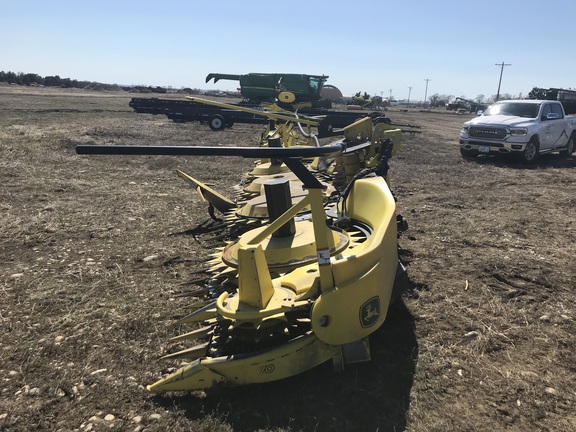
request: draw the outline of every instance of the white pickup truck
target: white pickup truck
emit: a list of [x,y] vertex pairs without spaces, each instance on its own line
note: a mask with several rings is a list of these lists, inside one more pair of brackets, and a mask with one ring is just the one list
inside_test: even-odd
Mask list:
[[548,100],[508,100],[496,102],[492,105],[481,115],[465,123],[460,133],[460,150],[463,157],[474,157],[480,154],[507,154],[518,155],[526,163],[533,163],[541,153],[559,152],[566,156],[570,156],[574,151],[574,143],[576,139],[576,117],[567,117],[560,102]]

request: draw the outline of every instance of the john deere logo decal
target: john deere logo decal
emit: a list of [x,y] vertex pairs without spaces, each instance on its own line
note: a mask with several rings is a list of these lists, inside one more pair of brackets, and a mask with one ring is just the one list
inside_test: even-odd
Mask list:
[[373,297],[367,301],[361,306],[360,311],[360,322],[362,327],[365,328],[369,327],[373,325],[377,322],[380,315],[380,304],[379,297]]

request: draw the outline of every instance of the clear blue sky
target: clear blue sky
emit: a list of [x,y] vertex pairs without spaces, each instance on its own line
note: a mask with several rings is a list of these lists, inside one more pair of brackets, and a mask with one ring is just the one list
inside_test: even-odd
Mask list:
[[481,93],[488,97],[497,93],[501,62],[512,65],[504,68],[500,93],[526,94],[534,87],[576,88],[576,0],[506,0],[371,0],[357,1],[255,0],[175,1],[124,0],[0,0],[0,70],[120,84],[137,84],[229,90],[235,89],[237,83],[230,81],[205,84],[205,77],[210,72],[240,74],[255,72],[273,72],[323,74],[330,76],[328,83],[337,86],[348,96],[358,91],[406,100],[411,86],[411,101],[424,99],[428,78],[428,96],[434,94],[475,97]]

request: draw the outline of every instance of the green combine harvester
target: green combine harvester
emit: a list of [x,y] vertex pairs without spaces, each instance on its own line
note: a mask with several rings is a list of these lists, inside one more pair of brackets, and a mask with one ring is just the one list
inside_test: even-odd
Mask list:
[[309,107],[316,108],[331,108],[331,101],[322,98],[320,93],[324,84],[329,77],[324,75],[291,74],[287,73],[250,73],[242,75],[211,73],[206,78],[207,83],[213,79],[215,83],[221,80],[227,80],[238,81],[240,85],[240,92],[245,101],[253,104],[270,103],[278,102],[282,104],[287,104],[297,108]]

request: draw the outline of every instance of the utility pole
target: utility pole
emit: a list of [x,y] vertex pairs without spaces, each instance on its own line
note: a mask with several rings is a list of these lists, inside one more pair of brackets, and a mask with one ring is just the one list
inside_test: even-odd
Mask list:
[[409,91],[408,100],[407,107],[409,107],[410,101],[410,96],[412,88],[413,87],[408,87]]
[[393,100],[392,99],[392,90],[394,89],[389,89],[389,101]]
[[426,83],[426,87],[424,101],[424,107],[426,104],[428,88],[428,84],[430,80],[431,82],[431,79],[425,79]]
[[503,70],[505,66],[511,66],[511,64],[506,64],[503,62],[500,64],[495,64],[496,66],[500,66],[501,69],[500,74],[499,82],[498,87],[496,98],[496,102],[499,100],[500,96],[501,81],[502,81]]

